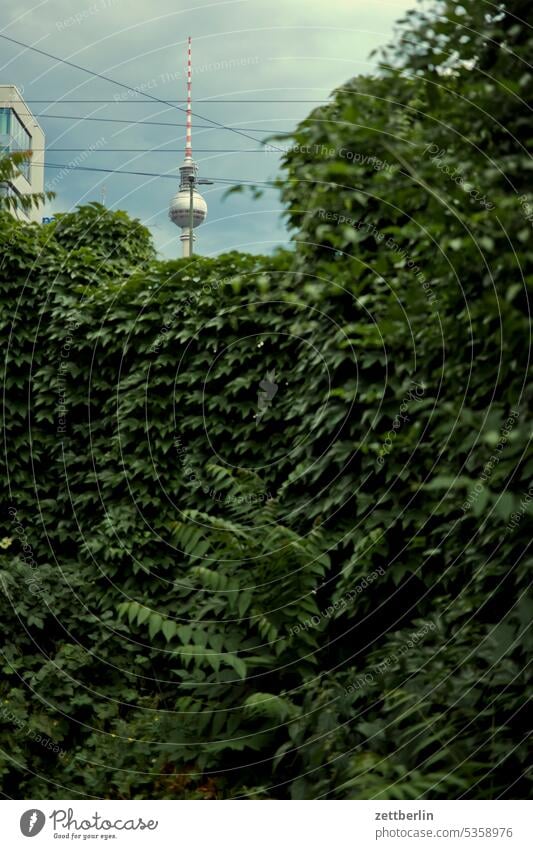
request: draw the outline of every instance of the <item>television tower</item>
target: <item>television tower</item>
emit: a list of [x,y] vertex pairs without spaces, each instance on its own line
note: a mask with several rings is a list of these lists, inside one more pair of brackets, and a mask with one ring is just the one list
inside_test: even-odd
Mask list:
[[207,214],[207,203],[196,189],[197,184],[210,184],[211,181],[198,179],[198,167],[192,157],[192,99],[191,95],[192,85],[191,36],[188,40],[186,142],[184,163],[180,166],[180,184],[178,190],[170,202],[169,217],[181,230],[182,253],[183,257],[192,257],[195,238],[194,229],[205,221]]

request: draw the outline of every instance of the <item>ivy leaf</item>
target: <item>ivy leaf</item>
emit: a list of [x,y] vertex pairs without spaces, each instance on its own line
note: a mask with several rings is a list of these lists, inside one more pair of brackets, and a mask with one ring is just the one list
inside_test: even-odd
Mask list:
[[149,634],[152,639],[161,629],[163,621],[163,617],[157,613],[152,613],[149,618]]
[[161,627],[162,632],[168,642],[175,636],[177,632],[177,625],[175,621],[171,620],[165,620]]

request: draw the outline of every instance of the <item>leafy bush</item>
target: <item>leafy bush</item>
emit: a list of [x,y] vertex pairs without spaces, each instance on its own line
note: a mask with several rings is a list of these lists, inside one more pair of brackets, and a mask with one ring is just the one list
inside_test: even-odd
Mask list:
[[385,53],[380,77],[353,79],[296,130],[282,187],[296,246],[268,258],[229,253],[216,258],[158,262],[143,226],[93,204],[40,229],[1,216],[0,318],[5,339],[5,489],[8,494],[2,574],[3,655],[1,767],[4,793],[35,798],[182,798],[259,797],[414,798],[522,796],[528,792],[526,693],[529,620],[527,518],[531,514],[528,353],[531,264],[529,197],[524,191],[527,73],[521,65],[531,39],[510,11],[487,15],[466,1],[460,14],[448,3],[438,17],[409,16],[394,47]]

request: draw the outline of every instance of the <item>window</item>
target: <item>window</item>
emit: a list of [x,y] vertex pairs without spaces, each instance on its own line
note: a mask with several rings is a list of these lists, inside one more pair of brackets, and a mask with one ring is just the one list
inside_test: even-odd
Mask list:
[[9,152],[10,146],[9,130],[10,124],[10,109],[4,108],[0,108],[0,153]]
[[[4,107],[0,109],[0,151],[16,152],[31,150],[31,136],[18,117],[13,109]],[[19,169],[25,178],[30,182],[30,160],[20,164]]]
[[9,134],[9,121],[10,109],[4,108],[0,108],[0,136]]

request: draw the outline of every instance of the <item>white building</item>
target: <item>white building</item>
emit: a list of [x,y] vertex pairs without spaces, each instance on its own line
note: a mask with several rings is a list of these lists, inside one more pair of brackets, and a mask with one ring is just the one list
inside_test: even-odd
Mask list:
[[[9,152],[32,150],[31,160],[21,166],[19,175],[13,180],[0,185],[0,192],[16,197],[33,193],[44,192],[44,159],[45,137],[44,132],[29,109],[17,87],[13,85],[0,85],[0,151]],[[22,220],[41,222],[42,208],[33,208],[28,213],[20,209],[15,213]]]

